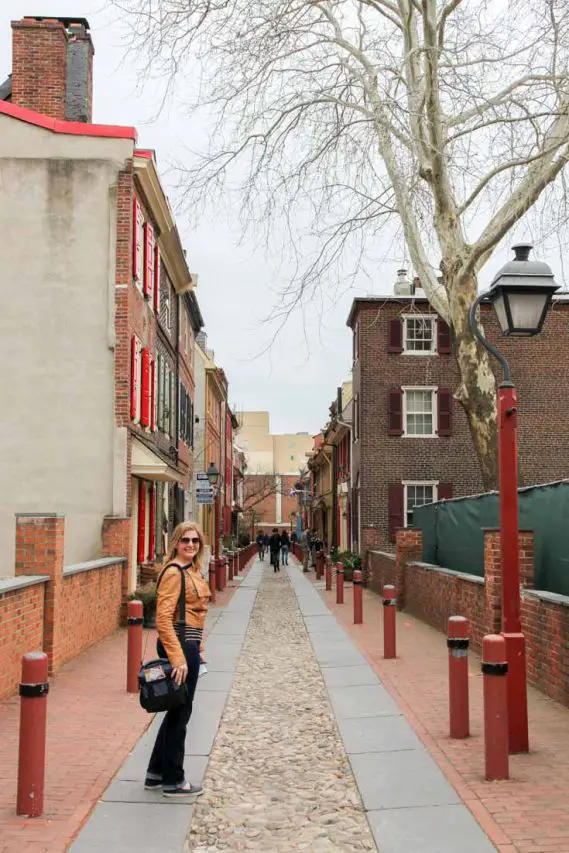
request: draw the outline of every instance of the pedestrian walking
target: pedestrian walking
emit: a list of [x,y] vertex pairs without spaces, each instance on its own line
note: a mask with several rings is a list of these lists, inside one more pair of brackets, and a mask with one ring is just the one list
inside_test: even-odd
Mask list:
[[290,548],[290,539],[287,530],[282,530],[280,538],[281,540],[281,550],[282,564],[288,566],[288,556]]
[[[158,634],[157,651],[160,658],[168,658],[173,669],[172,676],[178,684],[186,683],[187,698],[185,703],[166,712],[157,735],[146,773],[145,788],[149,790],[162,788],[163,797],[174,798],[202,794],[203,788],[185,781],[184,764],[186,729],[191,715],[200,666],[204,662],[203,630],[211,593],[208,585],[202,575],[204,544],[203,534],[194,522],[187,521],[179,524],[173,532],[157,585],[156,622]],[[182,629],[176,626],[182,585],[182,572],[185,584],[185,628],[180,636]]]
[[268,551],[270,538],[267,533],[265,533],[263,539],[264,548],[265,552]]
[[261,531],[256,538],[256,542],[258,549],[258,555],[260,560],[264,562],[265,545],[264,541],[265,537]]
[[272,531],[269,544],[271,565],[273,565],[274,572],[280,571],[280,560],[281,538],[276,527]]

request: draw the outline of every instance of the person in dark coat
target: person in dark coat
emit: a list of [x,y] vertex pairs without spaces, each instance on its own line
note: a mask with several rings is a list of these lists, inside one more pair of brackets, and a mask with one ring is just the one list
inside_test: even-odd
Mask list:
[[288,556],[290,548],[290,539],[288,533],[285,528],[281,533],[281,550],[282,564],[288,566]]
[[281,538],[278,532],[277,528],[273,528],[272,534],[270,538],[269,544],[271,564],[272,564],[275,572],[280,571],[280,560]]

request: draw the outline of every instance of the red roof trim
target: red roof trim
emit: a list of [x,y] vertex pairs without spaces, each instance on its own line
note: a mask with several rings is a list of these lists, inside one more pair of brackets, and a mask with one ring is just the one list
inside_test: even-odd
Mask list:
[[137,139],[137,130],[133,127],[91,124],[79,122],[61,121],[29,109],[7,102],[0,102],[0,114],[4,114],[21,121],[41,127],[56,133],[72,135],[96,137],[132,139],[135,143]]
[[141,157],[141,158],[153,160],[154,158],[154,153],[152,150],[142,149],[136,149],[134,153],[136,157]]

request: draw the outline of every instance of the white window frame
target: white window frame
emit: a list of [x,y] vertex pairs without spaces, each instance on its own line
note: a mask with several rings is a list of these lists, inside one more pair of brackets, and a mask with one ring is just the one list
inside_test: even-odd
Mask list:
[[[438,423],[438,386],[403,386],[401,390],[403,391],[403,437],[414,438],[434,438],[438,437],[437,427]],[[431,392],[433,402],[432,405],[432,433],[420,434],[410,434],[407,429],[407,420],[408,416],[407,407],[407,393],[416,391],[427,392]]]
[[[436,338],[437,332],[435,315],[431,314],[420,315],[418,314],[403,315],[403,350],[404,354],[416,356],[431,356],[437,354],[437,342]],[[430,321],[432,328],[432,344],[430,350],[416,350],[408,347],[408,321],[413,320]]]
[[403,481],[402,484],[404,489],[403,502],[404,527],[408,527],[408,511],[407,507],[408,495],[408,487],[432,487],[433,493],[432,502],[438,501],[438,495],[439,481],[429,480],[411,480],[409,481]]
[[137,258],[138,278],[135,279],[135,283],[140,293],[144,293],[144,281],[146,272],[144,260],[145,260],[145,218],[143,209],[139,201],[138,210],[138,215],[136,225],[136,250]]

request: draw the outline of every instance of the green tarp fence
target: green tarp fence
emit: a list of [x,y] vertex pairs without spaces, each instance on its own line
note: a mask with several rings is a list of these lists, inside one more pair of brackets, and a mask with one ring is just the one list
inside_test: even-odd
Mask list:
[[[498,528],[498,496],[495,492],[477,496],[450,500],[415,508],[414,513],[414,526],[421,529],[423,534],[423,561],[464,573],[483,576],[484,528]],[[535,561],[534,585],[536,589],[569,595],[569,479],[555,483],[519,489],[519,525],[521,530],[534,531]]]

